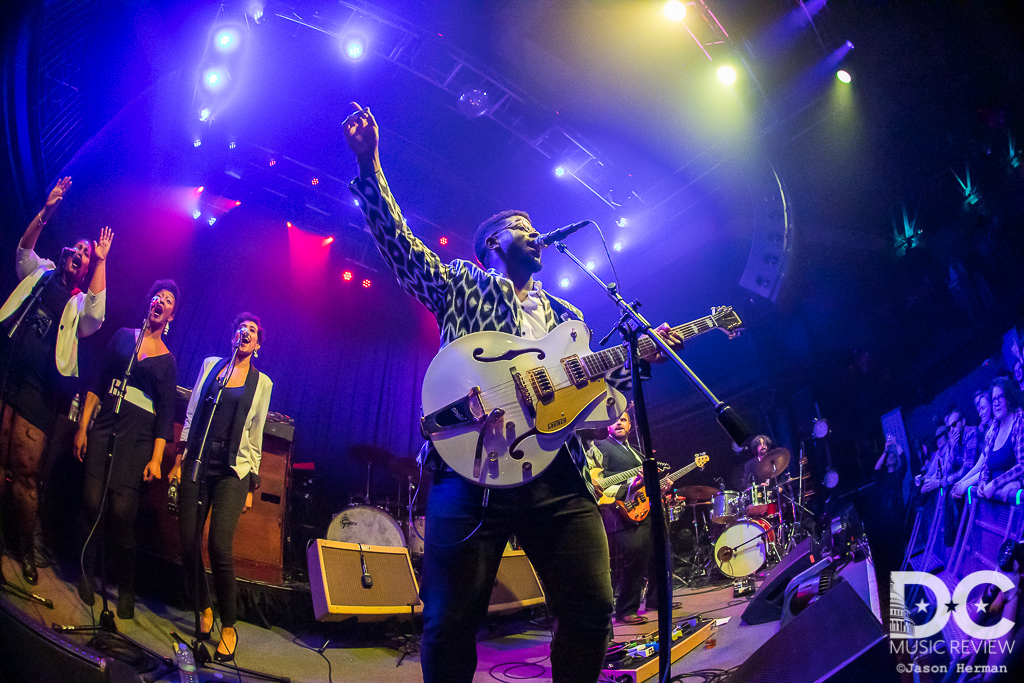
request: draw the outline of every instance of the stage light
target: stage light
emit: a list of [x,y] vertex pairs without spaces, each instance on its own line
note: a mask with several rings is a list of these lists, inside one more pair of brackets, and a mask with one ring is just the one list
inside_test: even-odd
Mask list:
[[232,150],[236,149],[237,145],[235,141],[230,141],[228,147],[231,151]]
[[852,79],[851,75],[845,70],[839,70],[836,75],[839,81],[845,84],[849,84]]
[[253,18],[257,24],[264,14],[264,3],[259,1],[249,2],[247,11]]
[[203,108],[199,113],[199,120],[202,122],[209,120],[211,112],[209,108]]
[[561,178],[565,176],[566,171],[563,166],[558,166],[554,169],[554,173],[556,177]]
[[201,211],[197,209],[192,212],[192,215],[193,219],[199,219],[201,216]]
[[334,240],[334,236],[330,236],[323,240],[322,246],[327,247],[325,246],[329,246]]
[[851,41],[847,40],[845,43],[846,49],[850,50],[854,49],[854,45]]
[[235,28],[225,28],[216,33],[214,41],[214,45],[217,50],[223,53],[229,53],[234,51],[240,46],[240,34]]
[[319,184],[319,179],[314,177],[311,181],[311,185],[315,186]]
[[217,92],[227,85],[227,75],[225,71],[219,68],[210,68],[205,71],[203,75],[203,83],[205,88],[212,92]]
[[197,195],[202,193],[204,191],[205,187],[203,186],[198,186],[195,192],[196,192]]
[[677,22],[681,21],[685,17],[686,11],[686,5],[680,0],[669,0],[664,6],[663,10],[665,15],[670,21]]
[[586,263],[586,268],[591,271],[595,270],[596,265],[595,261],[589,259]]
[[193,143],[195,149],[196,148],[200,147],[202,143],[201,139],[196,138]]
[[354,204],[357,208],[358,207],[360,206],[360,202],[359,199],[354,199]]
[[358,34],[350,34],[343,38],[343,50],[346,57],[352,61],[357,61],[362,59],[365,55],[367,46],[365,36]]
[[734,68],[728,65],[720,67],[717,71],[717,76],[720,81],[721,82],[726,85],[732,85],[737,80],[737,74]]
[[292,228],[295,226],[289,221],[287,222],[286,223],[286,227],[288,228]]
[[628,219],[625,217],[621,217],[616,220],[616,225],[622,228],[626,228],[628,225]]
[[564,277],[560,279],[559,283],[562,288],[567,288],[570,286],[571,282],[569,278],[568,277]]
[[276,165],[276,159],[272,158],[271,158],[268,163],[269,166],[272,167]]
[[236,207],[241,205],[241,201],[236,199],[235,204]]
[[486,112],[489,106],[490,102],[488,94],[484,91],[475,88],[462,93],[458,99],[458,108],[464,115],[470,118],[481,116]]
[[620,241],[616,241],[613,245],[613,250],[619,253],[622,249],[622,242]]
[[216,223],[217,219],[216,217],[212,216],[210,216],[208,220],[208,225],[212,226]]
[[371,285],[371,281],[368,279],[364,279],[362,282],[362,286],[365,288],[369,288]]
[[829,432],[829,427],[827,421],[821,418],[814,418],[812,426],[812,433],[817,438],[824,438]]
[[353,275],[351,271],[344,271],[342,275],[343,280],[347,282],[351,281],[353,279]]
[[439,239],[439,242],[440,246],[446,246],[448,243],[448,238],[443,236]]

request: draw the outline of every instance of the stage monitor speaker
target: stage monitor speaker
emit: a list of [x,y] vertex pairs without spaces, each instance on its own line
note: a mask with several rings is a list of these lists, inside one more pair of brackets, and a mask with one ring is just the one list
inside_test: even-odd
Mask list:
[[895,664],[888,650],[886,631],[864,601],[847,581],[841,581],[800,613],[748,658],[728,679],[733,683],[812,683],[820,681],[868,681],[877,682],[898,681]]
[[797,575],[811,566],[811,539],[808,538],[795,547],[768,575],[744,611],[742,617],[742,621],[752,625],[778,621],[782,618],[785,591],[790,581]]
[[366,620],[378,620],[392,616],[420,612],[422,608],[408,550],[403,547],[377,546],[317,539],[307,550],[309,577],[315,616],[320,621],[336,621],[354,617]]
[[522,550],[513,550],[507,547],[502,558],[491,594],[488,612],[493,613],[504,613],[545,603],[545,595],[534,568]]
[[119,660],[103,656],[89,648],[79,645],[42,625],[33,623],[14,608],[0,600],[0,679],[5,683],[31,683],[55,681],[73,681],[77,683],[138,683],[141,679],[129,665]]

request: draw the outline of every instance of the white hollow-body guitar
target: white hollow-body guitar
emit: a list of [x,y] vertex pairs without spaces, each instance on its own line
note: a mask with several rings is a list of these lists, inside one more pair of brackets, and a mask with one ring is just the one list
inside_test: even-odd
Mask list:
[[[444,461],[459,475],[482,486],[501,488],[518,486],[530,481],[548,467],[571,434],[577,429],[604,427],[618,419],[628,406],[624,396],[605,382],[605,375],[627,363],[628,351],[624,344],[594,353],[589,349],[590,331],[582,321],[566,321],[537,341],[498,332],[479,332],[461,337],[439,351],[429,366],[423,381],[421,431],[430,440]],[[672,328],[684,340],[717,328],[732,337],[742,329],[742,323],[731,307],[717,307],[712,315]],[[641,356],[657,351],[654,342],[644,336],[640,344]]]

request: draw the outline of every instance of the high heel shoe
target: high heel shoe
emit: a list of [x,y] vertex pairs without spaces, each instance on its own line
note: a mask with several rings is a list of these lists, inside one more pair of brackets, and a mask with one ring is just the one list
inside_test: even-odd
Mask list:
[[22,555],[22,574],[25,581],[31,585],[38,585],[38,572],[35,563],[34,550],[29,550]]
[[[222,653],[218,650],[214,652],[213,657],[214,661],[218,663],[226,663],[233,662],[235,658],[235,652],[237,651],[238,639],[238,630],[232,629],[235,634],[235,644],[230,653],[226,654]],[[221,639],[223,640],[223,628]]]

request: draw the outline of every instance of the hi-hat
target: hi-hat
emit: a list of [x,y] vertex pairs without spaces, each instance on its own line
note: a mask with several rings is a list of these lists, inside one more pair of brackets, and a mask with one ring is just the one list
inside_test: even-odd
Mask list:
[[377,446],[361,444],[349,446],[349,453],[353,456],[365,462],[375,465],[388,466],[396,457],[385,449]]

